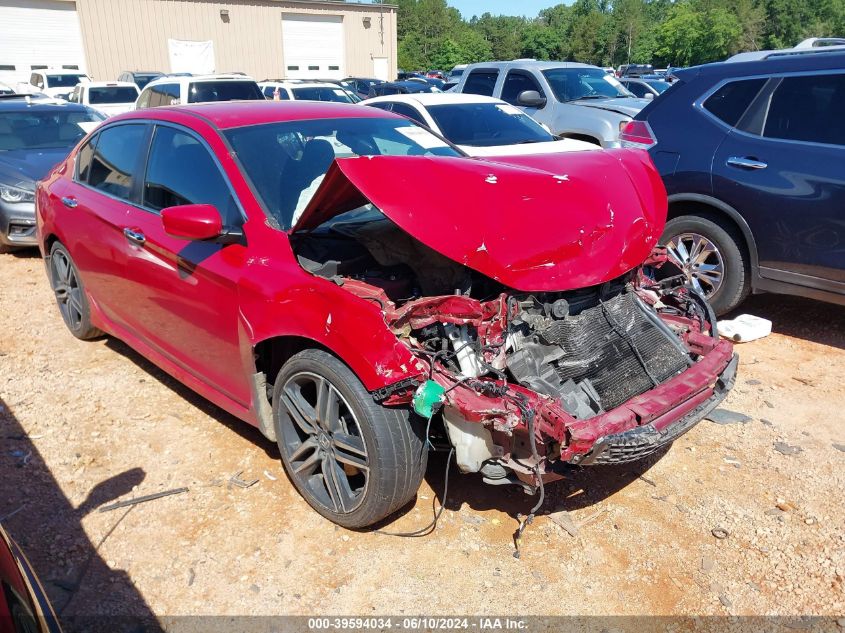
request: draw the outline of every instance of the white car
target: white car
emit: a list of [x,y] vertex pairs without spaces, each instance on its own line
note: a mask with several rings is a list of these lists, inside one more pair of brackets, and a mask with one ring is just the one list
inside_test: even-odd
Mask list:
[[67,98],[76,85],[92,81],[86,74],[78,70],[60,69],[44,69],[31,72],[29,83],[19,83],[16,89],[17,94],[31,94],[38,93],[45,94],[51,97]]
[[136,84],[128,82],[112,81],[114,82],[90,82],[76,85],[67,101],[92,107],[108,117],[133,110],[136,101],[140,92]]
[[291,81],[267,81],[258,83],[265,97],[269,100],[303,100],[348,103],[356,103],[361,100],[349,90],[337,84],[331,83],[326,83]]
[[597,145],[573,139],[557,139],[544,127],[519,109],[501,100],[481,95],[454,93],[416,93],[371,98],[362,102],[362,106],[375,107],[405,116],[424,125],[458,146],[470,156],[508,156],[594,150],[599,149]]
[[166,75],[148,83],[141,92],[135,103],[135,109],[193,103],[241,100],[266,100],[255,80],[245,75],[220,74],[216,75],[182,76]]

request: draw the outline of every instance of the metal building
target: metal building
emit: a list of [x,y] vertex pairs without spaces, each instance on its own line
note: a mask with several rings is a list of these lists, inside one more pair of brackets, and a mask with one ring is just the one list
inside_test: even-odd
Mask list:
[[164,72],[244,72],[258,79],[319,77],[340,78],[349,75],[394,78],[397,71],[397,45],[396,6],[382,4],[313,0],[0,0],[0,78],[27,80],[32,69],[47,67],[77,67],[98,80],[115,79],[124,70],[156,70]]

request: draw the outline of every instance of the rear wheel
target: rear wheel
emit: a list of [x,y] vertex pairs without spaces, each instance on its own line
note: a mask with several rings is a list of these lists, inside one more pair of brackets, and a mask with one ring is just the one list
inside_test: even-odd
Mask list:
[[78,271],[67,249],[61,243],[57,242],[51,247],[49,268],[51,285],[63,320],[70,331],[74,336],[82,340],[89,340],[103,335],[102,331],[92,325],[90,315],[90,306]]
[[720,225],[711,217],[695,215],[684,215],[668,221],[660,242],[668,247],[669,262],[664,268],[664,273],[684,275],[687,283],[703,294],[708,299],[717,315],[721,315],[731,310],[744,300],[751,291],[749,265],[741,247],[742,239],[733,228]]
[[312,507],[331,521],[348,528],[362,528],[377,522],[401,507],[414,496],[425,472],[427,457],[420,426],[408,410],[380,407],[350,369],[335,357],[323,350],[309,349],[290,358],[280,371],[274,385],[273,408],[277,438],[284,466],[295,487]]

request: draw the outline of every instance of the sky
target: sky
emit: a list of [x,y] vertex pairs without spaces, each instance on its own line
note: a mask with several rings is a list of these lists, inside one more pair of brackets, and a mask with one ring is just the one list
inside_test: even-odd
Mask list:
[[562,3],[569,4],[571,0],[451,0],[447,0],[449,5],[458,9],[464,18],[468,19],[475,15],[479,16],[486,12],[493,14],[512,15],[523,15],[529,17],[536,17],[540,10]]

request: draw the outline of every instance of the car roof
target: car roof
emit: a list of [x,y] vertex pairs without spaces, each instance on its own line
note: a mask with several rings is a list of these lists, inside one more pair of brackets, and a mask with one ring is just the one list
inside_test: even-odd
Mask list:
[[494,68],[503,69],[518,68],[522,69],[531,68],[542,70],[557,68],[600,68],[593,65],[576,62],[556,61],[539,61],[531,59],[523,60],[498,61],[486,62],[481,62],[468,65],[467,68]]
[[397,116],[375,108],[363,108],[353,104],[299,100],[285,101],[255,101],[227,101],[159,107],[140,110],[114,117],[110,121],[133,119],[166,119],[173,115],[186,114],[201,118],[221,130],[260,124],[318,119],[343,118],[396,118]]
[[132,82],[118,81],[94,81],[79,85],[84,85],[87,89],[102,87],[133,87],[137,88],[136,84]]
[[8,95],[0,97],[0,111],[23,111],[35,109],[40,110],[71,111],[88,111],[92,109],[84,105],[64,101],[44,96],[40,97],[31,95]]
[[263,81],[258,84],[263,87],[269,86],[274,87],[284,87],[290,89],[313,88],[343,89],[337,84],[331,83],[313,82],[303,83],[287,81]]
[[424,106],[428,106],[448,104],[465,104],[488,103],[502,104],[506,102],[496,98],[482,95],[463,93],[455,93],[441,92],[439,93],[421,93],[389,95],[374,97],[366,100],[365,103],[373,103],[389,101],[411,102],[415,102]]
[[146,87],[168,83],[190,82],[191,83],[222,80],[229,81],[255,81],[251,77],[243,75],[221,74],[212,74],[208,75],[176,76],[170,76],[166,75],[158,78],[148,83]]
[[59,75],[85,75],[87,76],[87,72],[77,69],[49,68],[44,69],[34,69],[29,72],[31,73]]
[[719,62],[686,68],[673,71],[673,75],[683,81],[688,82],[698,78],[708,78],[719,79],[729,77],[754,76],[758,75],[763,76],[784,72],[795,72],[825,70],[835,70],[845,68],[845,50],[821,54],[790,55],[771,57],[766,59],[750,61]]

